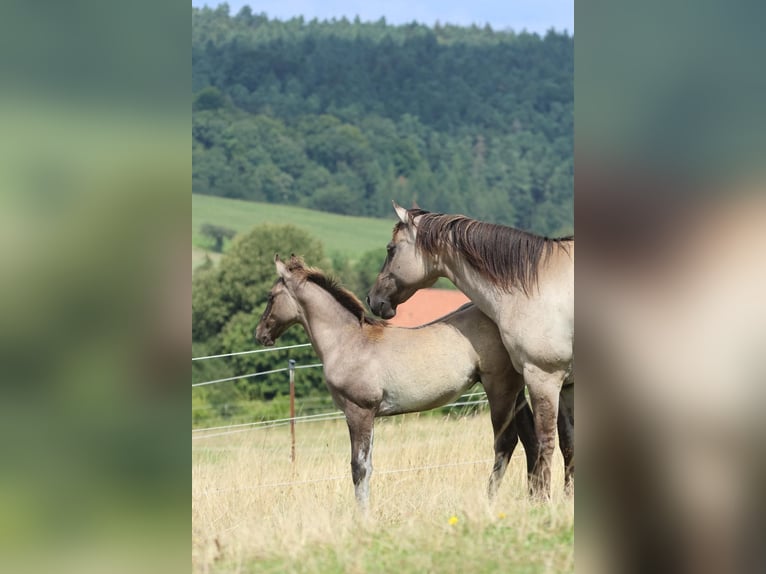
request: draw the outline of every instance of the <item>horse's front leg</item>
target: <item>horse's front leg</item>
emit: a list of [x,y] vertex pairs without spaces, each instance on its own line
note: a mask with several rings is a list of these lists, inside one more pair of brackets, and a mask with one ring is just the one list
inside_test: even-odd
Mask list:
[[539,446],[536,434],[534,416],[525,396],[522,383],[521,389],[518,394],[515,409],[515,423],[517,427],[517,431],[525,451],[527,466],[528,485],[531,493],[531,483],[539,452]]
[[354,405],[347,405],[345,413],[350,435],[351,445],[351,467],[356,499],[361,510],[366,513],[369,503],[369,485],[372,472],[372,460],[374,411],[367,409],[363,409]]
[[550,499],[551,464],[555,448],[560,391],[567,372],[561,371],[548,372],[532,364],[527,364],[524,368],[524,380],[529,390],[535,422],[535,428],[539,447],[538,458],[534,473],[532,488],[534,496],[545,499]]
[[565,481],[564,485],[566,494],[571,494],[573,490],[574,468],[574,384],[563,386],[560,396],[560,403],[558,419],[559,445],[564,460],[565,470]]
[[495,460],[488,487],[488,494],[491,499],[495,496],[521,434],[526,451],[528,464],[528,473],[531,473],[537,458],[537,444],[531,412],[523,394],[523,380],[518,373],[512,372],[507,376],[485,376],[482,382],[487,394],[494,434],[494,442]]

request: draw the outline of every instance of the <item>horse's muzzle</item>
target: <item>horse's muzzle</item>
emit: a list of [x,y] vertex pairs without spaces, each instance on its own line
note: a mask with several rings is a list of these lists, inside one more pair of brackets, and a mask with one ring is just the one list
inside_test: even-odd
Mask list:
[[396,314],[396,308],[392,306],[390,302],[382,299],[378,300],[372,299],[368,295],[367,299],[367,303],[372,312],[376,315],[387,320],[393,318]]

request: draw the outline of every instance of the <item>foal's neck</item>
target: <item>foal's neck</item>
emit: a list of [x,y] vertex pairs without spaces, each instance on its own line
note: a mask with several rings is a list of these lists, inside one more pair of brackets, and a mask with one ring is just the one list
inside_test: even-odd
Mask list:
[[305,282],[298,294],[298,300],[303,310],[303,318],[302,323],[316,351],[323,360],[328,353],[343,346],[351,338],[361,337],[360,318],[354,317],[352,313],[337,301],[334,296],[321,287],[311,282]]

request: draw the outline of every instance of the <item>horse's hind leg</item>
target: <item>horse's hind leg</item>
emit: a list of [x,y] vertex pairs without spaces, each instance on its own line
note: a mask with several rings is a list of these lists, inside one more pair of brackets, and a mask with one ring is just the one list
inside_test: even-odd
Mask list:
[[[523,380],[518,373],[513,372],[509,375],[501,377],[485,377],[483,383],[487,394],[494,434],[494,442],[495,460],[488,487],[488,494],[490,498],[494,497],[501,483],[511,457],[519,439],[519,433],[515,414],[519,393],[523,402],[523,407],[529,408],[523,396]],[[533,467],[536,456],[530,460],[527,450],[529,469]],[[522,440],[528,440],[528,428]],[[530,442],[536,445],[536,440]]]
[[563,387],[560,396],[558,420],[559,445],[564,460],[565,470],[565,480],[564,487],[566,493],[570,494],[573,489],[574,466],[574,385],[570,384]]
[[372,460],[374,412],[370,410],[360,408],[353,405],[347,405],[345,411],[351,442],[351,467],[356,499],[361,510],[366,512],[369,504],[369,485],[372,472]]

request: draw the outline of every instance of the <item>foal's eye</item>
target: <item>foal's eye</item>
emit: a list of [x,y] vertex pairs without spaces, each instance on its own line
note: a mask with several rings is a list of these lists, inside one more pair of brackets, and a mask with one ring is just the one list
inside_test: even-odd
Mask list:
[[395,247],[395,245],[391,243],[389,243],[386,247],[388,253],[390,254],[394,251]]

